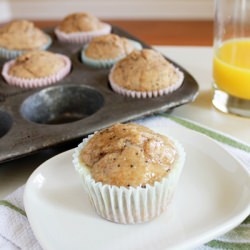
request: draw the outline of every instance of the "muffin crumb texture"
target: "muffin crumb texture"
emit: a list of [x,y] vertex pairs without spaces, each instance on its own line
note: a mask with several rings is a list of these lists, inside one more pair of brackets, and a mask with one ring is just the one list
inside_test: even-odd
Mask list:
[[158,134],[143,126],[131,123],[129,124],[117,124],[111,127],[96,133],[88,142],[82,150],[80,154],[80,161],[89,168],[93,179],[97,182],[101,182],[105,184],[128,187],[140,187],[145,188],[147,184],[152,185],[157,181],[161,181],[163,177],[167,176],[178,157],[177,151],[172,141],[165,136]]
[[108,34],[106,35],[94,38],[88,45],[85,52],[86,56],[93,59],[114,59],[118,57],[127,55],[134,50],[134,47],[132,43],[127,39],[114,34]]
[[42,31],[34,26],[34,23],[24,20],[16,20],[18,21],[13,21],[0,28],[0,47],[7,49],[14,50],[31,50],[40,49],[44,46],[49,42],[48,39],[47,35]]
[[114,67],[112,71],[111,75],[113,82],[121,87],[129,90],[140,91],[152,91],[164,89],[170,87],[178,82],[179,78],[176,68],[171,64],[158,52],[151,49],[144,49],[139,51],[135,50],[126,57],[118,62]]
[[99,30],[102,29],[104,24],[96,17],[89,13],[74,13],[65,17],[62,21],[59,26],[59,30],[65,33],[88,32],[91,31]]
[[45,51],[34,51],[23,54],[16,59],[14,63],[9,70],[8,74],[19,78],[25,78],[29,79],[36,78],[40,78],[50,76],[55,74],[59,71],[64,67],[65,67],[65,63],[62,58],[58,56],[58,55],[51,52]]

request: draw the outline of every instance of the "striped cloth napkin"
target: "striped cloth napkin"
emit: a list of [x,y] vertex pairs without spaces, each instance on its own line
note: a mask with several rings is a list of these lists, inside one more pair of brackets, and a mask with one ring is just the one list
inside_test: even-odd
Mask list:
[[[36,250],[42,249],[38,242],[34,236],[25,212],[23,204],[23,195],[24,187],[20,187],[20,188],[0,202],[0,249],[9,250],[23,249]],[[238,158],[241,163],[250,171],[250,145],[245,144],[229,136],[217,131],[212,130],[191,121],[169,115],[165,115],[146,118],[139,121],[140,124],[149,125],[152,127],[153,124],[157,125],[161,124],[161,126],[183,126],[191,130],[204,134],[217,141],[231,154]],[[245,250],[250,249],[250,215],[244,222],[231,231],[195,249],[198,250],[213,250],[217,249],[238,250]]]

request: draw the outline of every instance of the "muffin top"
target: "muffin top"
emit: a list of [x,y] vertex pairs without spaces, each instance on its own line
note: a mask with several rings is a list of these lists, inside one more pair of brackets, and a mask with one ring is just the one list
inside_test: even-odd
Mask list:
[[160,181],[171,169],[178,156],[175,146],[171,140],[164,136],[156,133],[145,127],[140,125],[129,123],[131,124],[116,124],[111,127],[96,133],[90,139],[80,153],[80,159],[90,170],[93,179],[97,182],[101,182],[105,184],[128,187],[131,186],[136,187],[140,186],[144,188],[146,184],[153,185],[155,181]]
[[57,54],[52,53],[47,51],[33,51],[24,54],[18,57],[10,68],[8,72],[8,74],[19,78],[25,78],[29,79],[36,78],[40,78],[50,76],[57,73],[61,68],[65,67],[65,63],[63,59]]
[[85,32],[99,30],[103,28],[104,24],[96,17],[88,13],[74,13],[65,17],[59,25],[59,30],[64,32],[65,33]]
[[48,36],[43,32],[39,29],[34,26],[34,23],[24,20],[16,20],[18,21],[13,21],[4,26],[0,28],[0,47],[13,50],[31,50],[40,49],[45,45],[48,43]]
[[160,53],[151,49],[144,49],[139,51],[135,50],[123,59],[116,63],[112,71],[111,76],[113,82],[123,88],[136,91],[151,91],[164,89],[176,83],[179,79],[177,72],[173,65],[168,62]]
[[93,39],[88,45],[85,51],[86,56],[93,59],[114,59],[118,57],[127,55],[134,50],[134,47],[132,43],[127,39],[114,34],[108,34],[106,35],[100,36]]

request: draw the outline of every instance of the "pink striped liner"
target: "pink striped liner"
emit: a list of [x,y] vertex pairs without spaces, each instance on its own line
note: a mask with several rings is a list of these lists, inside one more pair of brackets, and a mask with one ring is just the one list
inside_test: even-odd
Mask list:
[[172,68],[173,66],[178,76],[178,78],[177,82],[167,87],[168,88],[152,91],[137,91],[126,89],[120,86],[116,83],[114,81],[112,77],[114,70],[116,65],[113,66],[110,72],[109,77],[109,81],[112,89],[119,94],[129,97],[136,98],[149,98],[162,96],[170,93],[174,91],[179,88],[182,84],[184,79],[184,74],[179,69],[175,67],[171,64]]
[[9,70],[14,63],[15,63],[15,60],[12,60],[4,64],[2,72],[2,75],[8,84],[23,88],[34,88],[46,86],[53,84],[61,80],[70,72],[71,68],[71,63],[70,59],[66,56],[59,54],[55,54],[57,55],[63,59],[65,63],[65,67],[63,67],[60,71],[53,75],[46,77],[30,79],[16,77],[8,74]]
[[89,42],[95,37],[96,37],[108,34],[111,32],[111,25],[107,24],[108,23],[103,23],[104,25],[103,29],[91,31],[85,32],[81,32],[71,33],[69,34],[59,30],[59,27],[55,28],[55,33],[59,41],[60,40],[62,42],[80,44],[84,44]]

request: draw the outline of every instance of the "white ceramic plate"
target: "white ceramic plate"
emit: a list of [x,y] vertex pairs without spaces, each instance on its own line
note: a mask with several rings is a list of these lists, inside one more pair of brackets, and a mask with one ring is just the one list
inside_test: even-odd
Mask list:
[[116,250],[121,249],[128,250],[148,250],[183,249],[196,247],[235,227],[246,218],[250,211],[249,203],[250,199],[250,177],[246,170],[231,156],[216,143],[204,136],[184,128],[177,127],[165,128],[157,128],[164,133],[171,129],[171,135],[182,143],[187,153],[187,160],[175,197],[169,210],[153,221],[144,224],[132,225],[121,225],[104,220],[97,215],[92,207],[76,173],[72,165],[72,150],[61,154],[49,160],[40,166],[31,176],[26,185],[24,198],[25,208],[32,228],[37,238],[44,249],[66,250],[70,249],[101,250]]

